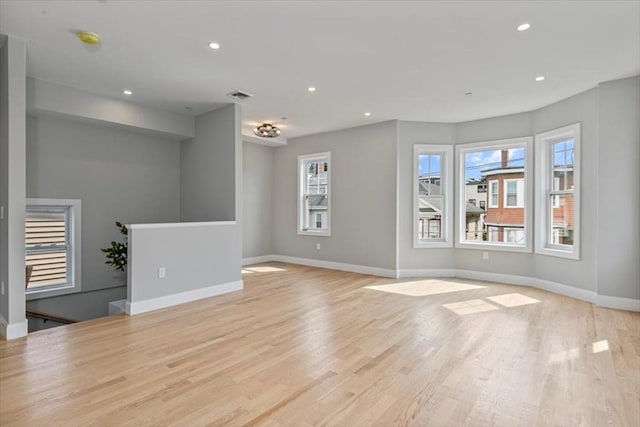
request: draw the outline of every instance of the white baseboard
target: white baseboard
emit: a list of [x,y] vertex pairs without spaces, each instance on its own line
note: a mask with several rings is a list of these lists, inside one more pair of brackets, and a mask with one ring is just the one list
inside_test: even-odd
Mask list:
[[242,261],[242,266],[268,262],[274,261],[275,259],[274,260],[275,255],[266,255],[262,256],[243,258]]
[[589,302],[599,306],[623,310],[640,312],[640,300],[634,299],[599,295],[594,291],[582,289],[559,283],[525,276],[457,269],[403,269],[395,270],[333,262],[278,255],[273,254],[264,256],[243,259],[243,265],[265,262],[277,261],[323,268],[394,278],[425,277],[455,277],[467,279],[495,282],[514,285],[529,286]]
[[396,278],[396,270],[392,269],[386,269],[375,267],[365,266],[328,261],[302,258],[279,255],[273,255],[271,260],[276,261],[309,266],[336,270],[352,272],[363,274],[367,274],[385,277]]
[[456,277],[468,279],[495,282],[513,285],[528,286],[567,296],[589,302],[594,303],[597,294],[593,291],[585,290],[562,284],[545,280],[523,276],[503,274],[499,273],[483,272],[468,270],[456,270]]
[[397,276],[399,278],[426,277],[430,278],[447,277],[455,277],[456,273],[456,269],[399,269]]
[[28,332],[28,321],[26,318],[22,321],[17,323],[8,323],[6,319],[0,314],[0,335],[7,340],[19,338],[27,336]]
[[243,280],[221,284],[165,296],[141,301],[126,301],[125,309],[127,314],[133,315],[172,306],[189,302],[214,296],[236,291],[243,289]]
[[596,299],[595,304],[602,307],[618,309],[630,311],[640,312],[640,299],[633,299],[629,298],[617,297],[602,295],[597,295]]

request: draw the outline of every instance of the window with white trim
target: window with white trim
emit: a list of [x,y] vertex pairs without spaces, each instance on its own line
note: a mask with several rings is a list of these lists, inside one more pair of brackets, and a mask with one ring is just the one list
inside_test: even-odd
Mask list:
[[43,199],[28,199],[25,218],[25,264],[27,268],[26,282],[26,292],[28,296],[41,295],[48,296],[76,292],[80,289],[80,242],[81,200]]
[[524,179],[504,179],[504,208],[524,208]]
[[413,200],[413,240],[415,248],[428,247],[453,247],[453,146],[442,145],[414,144]]
[[[532,149],[532,136],[512,139],[460,145],[456,147],[459,171],[458,218],[459,229],[457,246],[461,247],[530,252],[532,248],[533,192],[529,173],[532,169],[533,162]],[[486,193],[477,193],[477,206],[469,202],[466,192],[469,186],[469,182],[486,181]]]
[[535,253],[574,259],[579,259],[580,217],[580,205],[579,201],[580,191],[580,123],[536,135],[535,139],[536,153],[536,180],[538,187],[536,194],[536,223],[537,235]]
[[302,234],[322,236],[330,236],[330,152],[298,156],[299,185],[298,212],[298,234]]
[[489,207],[492,208],[498,208],[498,200],[499,195],[498,190],[498,181],[493,180],[495,181],[489,181]]

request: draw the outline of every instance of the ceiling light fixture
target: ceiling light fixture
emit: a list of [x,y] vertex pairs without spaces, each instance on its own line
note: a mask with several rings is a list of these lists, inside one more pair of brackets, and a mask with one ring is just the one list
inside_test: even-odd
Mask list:
[[82,42],[86,44],[91,45],[99,44],[100,42],[100,36],[97,34],[92,32],[84,31],[77,31],[76,35]]
[[316,90],[316,88],[311,86],[312,87],[308,87],[308,92],[315,92]]
[[219,43],[215,42],[210,42],[208,45],[209,48],[213,50],[217,50],[221,47]]
[[531,25],[528,23],[523,23],[519,25],[518,25],[516,29],[518,32],[522,32],[527,30],[530,29]]
[[545,77],[543,76],[539,76],[535,78],[535,81],[539,81],[537,82],[545,80]]
[[465,96],[470,96],[474,93],[470,92],[467,92],[466,91]]
[[254,134],[260,137],[269,138],[273,138],[279,136],[281,132],[279,128],[272,124],[268,123],[264,123],[254,128]]
[[371,113],[369,112],[366,112],[365,111],[364,116],[368,117],[371,116]]
[[126,95],[132,95],[132,91],[128,90],[123,90],[123,94]]

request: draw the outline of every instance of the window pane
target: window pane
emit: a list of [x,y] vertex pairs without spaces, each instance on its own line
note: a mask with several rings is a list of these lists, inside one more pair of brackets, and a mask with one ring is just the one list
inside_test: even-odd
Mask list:
[[[526,150],[524,146],[511,148],[481,149],[474,151],[464,152],[462,160],[464,164],[465,192],[465,241],[484,241],[525,245],[525,218],[524,209],[503,209],[507,208],[524,208],[525,193],[524,193]],[[506,231],[505,227],[523,227],[510,232]]]
[[67,216],[68,209],[62,208],[57,209],[45,208],[29,208],[26,214],[25,227],[25,247],[26,253],[25,264],[27,268],[27,288],[30,289],[43,286],[62,285],[67,283],[68,251]]
[[552,244],[573,245],[574,223],[574,198],[573,194],[564,194],[560,195],[552,195],[549,206],[551,210],[550,214],[552,227],[550,239]]
[[442,239],[442,209],[443,197],[419,196],[418,235],[418,239]]
[[302,177],[301,188],[301,194],[299,210],[300,231],[329,231],[329,157],[319,156],[318,157],[307,159],[299,159],[299,163],[300,173]]
[[420,154],[418,158],[419,188],[419,195],[438,195],[442,194],[441,181],[441,168],[442,156],[439,154]]
[[552,144],[553,158],[553,189],[562,191],[573,190],[573,176],[574,154],[574,139],[568,139],[570,140],[559,141]]

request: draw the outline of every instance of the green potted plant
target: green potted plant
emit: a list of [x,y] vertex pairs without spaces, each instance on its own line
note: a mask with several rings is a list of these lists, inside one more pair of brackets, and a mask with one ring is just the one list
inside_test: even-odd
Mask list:
[[121,271],[126,271],[127,261],[127,253],[128,249],[127,240],[127,230],[126,226],[116,220],[115,224],[121,234],[124,235],[124,242],[120,242],[112,241],[110,247],[101,249],[102,252],[106,254],[107,261],[105,261],[105,264],[109,264],[115,269]]

